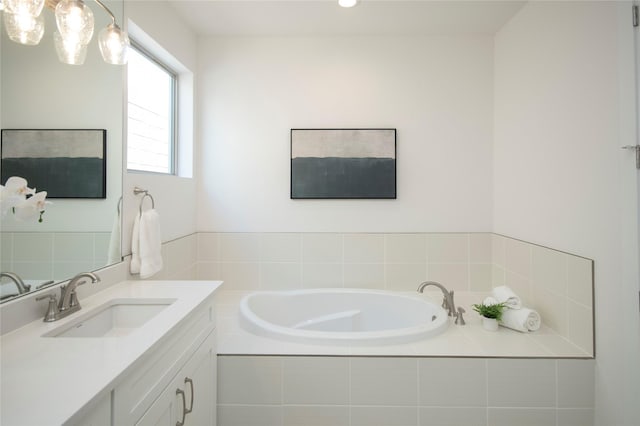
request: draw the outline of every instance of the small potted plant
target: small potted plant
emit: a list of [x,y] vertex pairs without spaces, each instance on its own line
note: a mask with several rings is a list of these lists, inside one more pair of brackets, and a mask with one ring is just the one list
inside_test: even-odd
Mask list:
[[486,330],[493,331],[497,331],[498,327],[498,321],[500,321],[502,317],[503,311],[506,305],[503,303],[498,303],[494,304],[476,304],[472,305],[473,309],[477,312],[482,316],[482,320],[483,326]]

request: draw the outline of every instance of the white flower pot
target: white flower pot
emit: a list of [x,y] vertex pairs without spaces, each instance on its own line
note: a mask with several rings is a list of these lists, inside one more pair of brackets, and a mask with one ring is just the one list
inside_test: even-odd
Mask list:
[[484,329],[490,331],[497,331],[498,329],[498,321],[494,318],[490,318],[482,317],[482,324]]

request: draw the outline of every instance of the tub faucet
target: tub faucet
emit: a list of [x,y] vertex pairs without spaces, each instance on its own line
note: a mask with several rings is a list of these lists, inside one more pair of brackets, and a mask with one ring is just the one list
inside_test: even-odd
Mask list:
[[444,297],[443,302],[443,308],[446,308],[448,312],[448,316],[457,317],[458,313],[457,313],[454,301],[454,291],[449,291],[441,284],[437,282],[433,281],[425,281],[418,286],[417,290],[419,293],[423,293],[426,287],[432,285],[438,287],[442,292]]
[[0,278],[4,277],[8,278],[14,282],[18,290],[19,294],[23,294],[29,292],[31,288],[31,285],[26,285],[20,277],[16,274],[12,272],[0,272]]

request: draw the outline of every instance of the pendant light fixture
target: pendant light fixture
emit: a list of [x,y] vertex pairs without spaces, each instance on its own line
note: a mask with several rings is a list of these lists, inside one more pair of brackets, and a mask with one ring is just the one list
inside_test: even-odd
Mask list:
[[[53,34],[55,48],[60,62],[77,65],[83,64],[86,57],[87,47],[93,35],[95,22],[92,10],[81,0],[0,0],[0,11],[2,12],[6,31],[11,40],[26,45],[35,45],[39,43],[44,33],[44,23],[42,12],[44,5],[54,10],[58,31]],[[99,0],[93,0],[111,17],[111,23],[101,31],[98,37],[98,45],[104,61],[110,64],[127,64],[127,54],[130,43],[127,34],[120,29],[112,12]]]

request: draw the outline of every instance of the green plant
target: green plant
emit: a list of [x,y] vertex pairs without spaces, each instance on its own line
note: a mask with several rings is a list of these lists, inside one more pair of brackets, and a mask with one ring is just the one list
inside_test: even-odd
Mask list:
[[481,304],[475,304],[471,307],[482,316],[487,318],[491,318],[500,321],[502,317],[503,311],[506,306],[506,303],[499,303],[495,304],[487,304],[489,305]]

